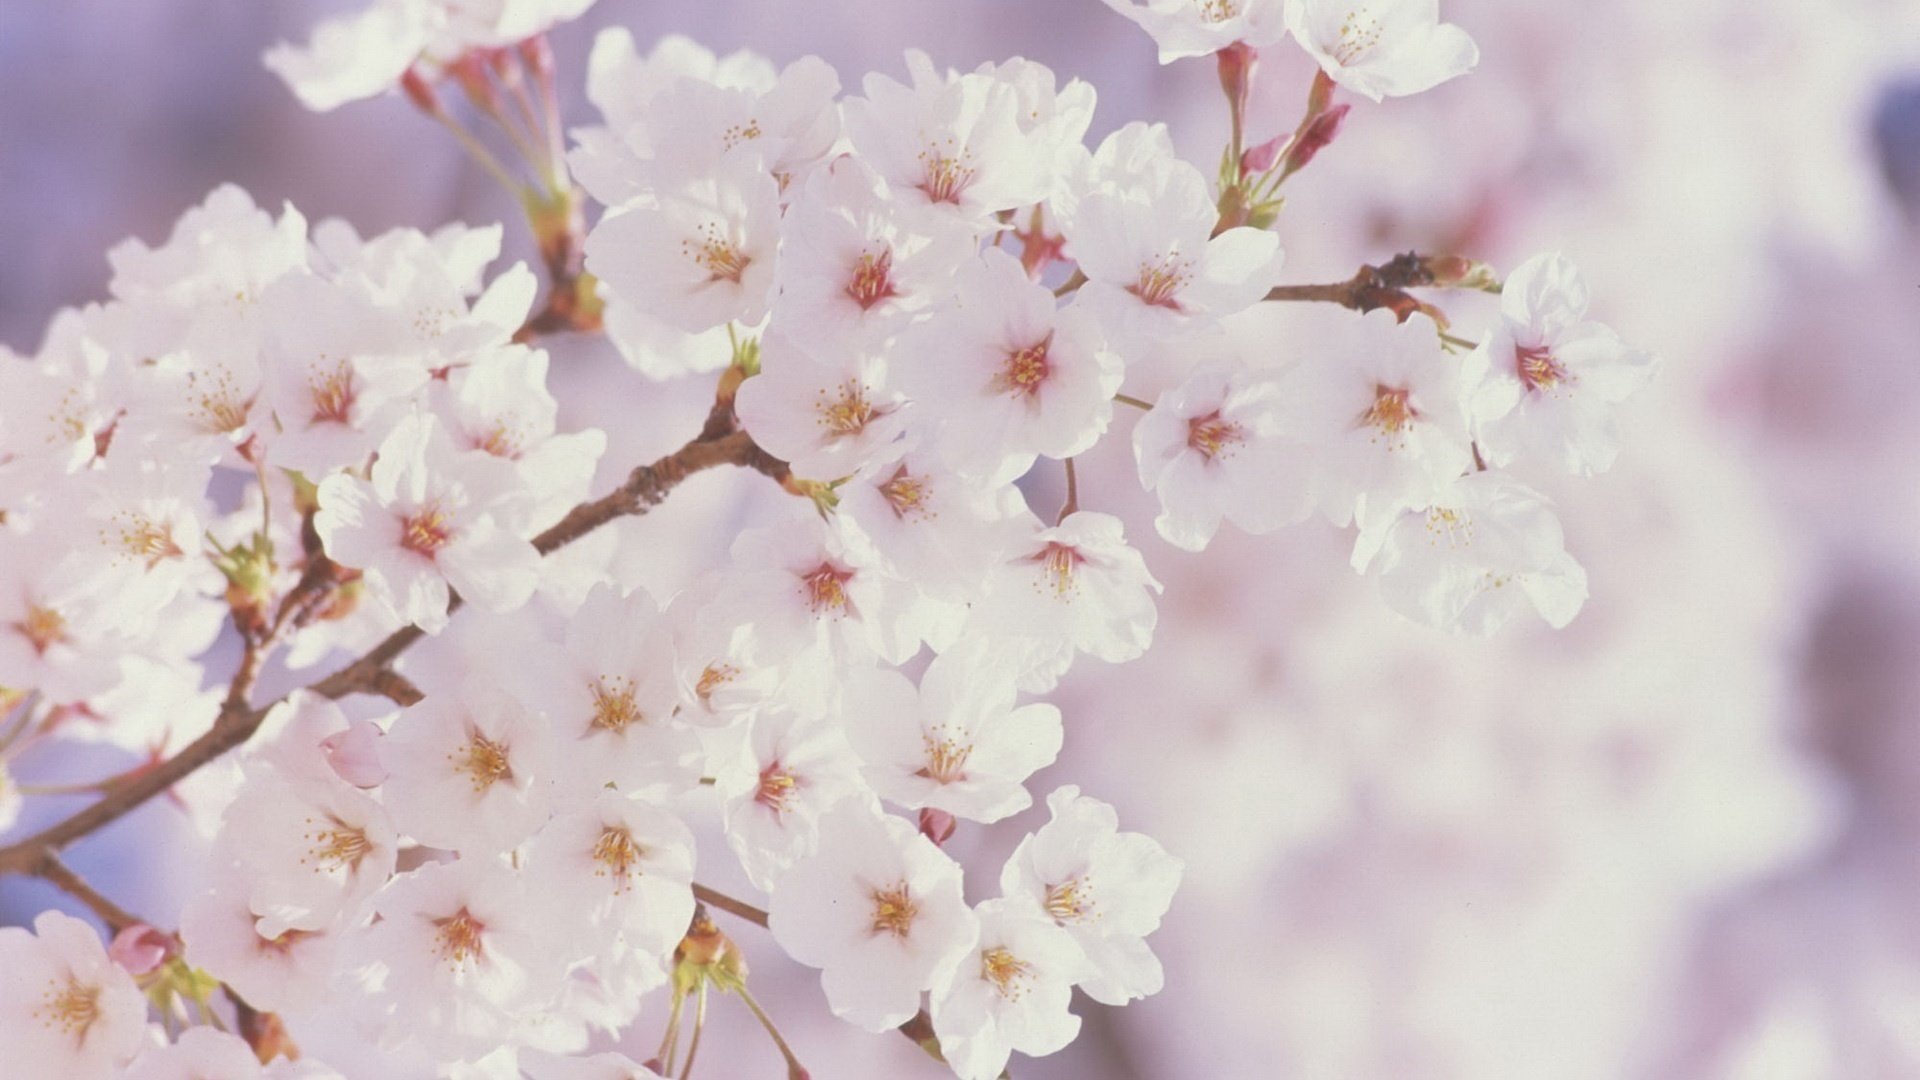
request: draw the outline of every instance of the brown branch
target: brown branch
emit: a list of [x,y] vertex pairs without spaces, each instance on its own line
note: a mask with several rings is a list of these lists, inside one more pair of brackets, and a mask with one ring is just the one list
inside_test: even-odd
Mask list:
[[1363,266],[1351,279],[1340,283],[1281,286],[1272,289],[1264,298],[1269,301],[1330,302],[1361,313],[1384,309],[1393,311],[1401,323],[1417,313],[1427,314],[1444,330],[1449,323],[1438,309],[1412,296],[1405,290],[1430,287],[1461,288],[1498,292],[1500,285],[1486,266],[1455,256],[1424,256],[1411,252],[1399,255],[1381,266]]
[[[122,817],[251,737],[276,702],[253,709],[246,701],[265,656],[267,638],[248,635],[242,660],[224,703],[211,728],[172,757],[126,776],[95,802],[38,833],[0,849],[0,873],[35,873],[50,854]],[[664,500],[673,488],[691,474],[728,463],[752,468],[785,482],[786,466],[754,444],[744,432],[730,431],[716,439],[698,438],[657,462],[635,468],[620,487],[603,498],[580,505],[532,542],[543,555],[558,549],[620,517],[643,514]],[[401,701],[418,700],[418,691],[390,669],[391,662],[424,635],[417,627],[410,626],[395,632],[348,666],[306,687],[311,691],[333,699],[353,693],[378,693]]]
[[703,903],[764,927],[769,926],[769,917],[766,911],[700,884],[696,882],[691,885],[695,898]]
[[99,892],[64,863],[51,851],[42,851],[38,862],[29,872],[47,881],[81,902],[99,918],[114,935],[132,926],[146,924],[144,920],[127,911]]

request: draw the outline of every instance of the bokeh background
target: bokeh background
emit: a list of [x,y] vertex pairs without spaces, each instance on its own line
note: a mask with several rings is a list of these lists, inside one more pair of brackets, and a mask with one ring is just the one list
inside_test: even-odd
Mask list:
[[[1628,410],[1626,455],[1602,478],[1550,484],[1595,597],[1571,629],[1459,641],[1400,622],[1345,567],[1346,536],[1312,525],[1257,541],[1231,534],[1199,558],[1157,544],[1121,438],[1107,441],[1083,476],[1083,502],[1124,515],[1168,588],[1156,648],[1133,666],[1081,668],[1062,688],[1068,750],[1033,786],[1079,783],[1187,860],[1186,884],[1154,946],[1167,964],[1168,990],[1120,1012],[1085,1003],[1087,1033],[1068,1053],[1014,1070],[1028,1078],[1856,1080],[1920,1076],[1920,351],[1920,7],[1909,0],[1445,0],[1484,54],[1478,73],[1409,101],[1357,105],[1339,142],[1294,183],[1280,226],[1294,281],[1335,280],[1403,249],[1473,253],[1506,268],[1538,250],[1561,249],[1589,272],[1601,318],[1666,358],[1662,378]],[[153,241],[219,181],[375,229],[514,219],[515,206],[397,98],[310,115],[258,64],[260,51],[343,6],[331,0],[6,0],[0,17],[0,343],[30,352],[54,309],[103,294],[106,247],[130,233]],[[1147,37],[1091,0],[603,0],[586,19],[555,34],[576,125],[594,120],[578,87],[593,29],[619,22],[645,44],[676,30],[723,51],[748,45],[780,62],[817,52],[851,87],[917,45],[952,67],[1023,54],[1099,87],[1095,137],[1133,119],[1164,119],[1194,161],[1215,161],[1226,127],[1209,63],[1157,66]],[[568,420],[611,430],[608,475],[681,441],[708,390],[640,383],[600,341],[554,344]],[[756,976],[816,1077],[934,1078],[943,1072],[903,1042],[832,1023],[812,977],[739,927]],[[162,802],[74,850],[73,862],[149,911],[169,912],[195,883],[190,824]],[[662,590],[716,560],[727,535],[771,496],[751,479],[707,476],[633,531]],[[1311,71],[1284,45],[1263,61],[1254,136],[1292,128]],[[738,1009],[719,1012],[710,1076],[778,1076],[778,1060]],[[965,832],[954,850],[989,884],[1015,833]],[[20,921],[55,898],[34,884],[0,880],[0,921]],[[389,1076],[355,1060],[342,1031],[296,1033],[354,1076]],[[1300,311],[1249,331],[1284,348],[1326,314]],[[658,1038],[658,1008],[634,1028],[634,1048]]]

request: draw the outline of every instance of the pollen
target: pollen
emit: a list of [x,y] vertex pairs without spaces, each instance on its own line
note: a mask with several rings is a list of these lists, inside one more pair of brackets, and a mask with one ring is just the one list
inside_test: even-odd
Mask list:
[[1519,379],[1529,391],[1545,393],[1571,380],[1569,374],[1546,346],[1516,347],[1516,367]]
[[81,983],[70,974],[62,982],[52,982],[33,1014],[43,1025],[60,1033],[73,1037],[76,1044],[83,1044],[89,1031],[100,1016],[100,987]]
[[961,197],[977,176],[977,171],[970,151],[958,146],[954,137],[950,136],[940,145],[929,145],[917,155],[922,167],[922,180],[917,186],[932,203],[959,204]]
[[1059,924],[1084,922],[1090,917],[1097,918],[1094,907],[1090,881],[1084,877],[1076,877],[1060,883],[1050,885],[1046,888],[1043,901],[1045,909]]
[[1435,507],[1427,512],[1425,526],[1431,545],[1457,549],[1471,546],[1473,539],[1473,521],[1470,516],[1455,510]]
[[[329,825],[307,832],[308,852],[300,861],[322,870],[343,868],[355,872],[374,847],[364,831],[351,826],[329,814]],[[310,825],[315,823],[309,818]]]
[[639,863],[645,853],[626,828],[610,825],[605,827],[593,847],[592,856],[596,864],[595,875],[601,877],[611,876],[615,879],[615,892],[624,892],[638,874]]
[[619,734],[635,723],[644,723],[645,717],[636,702],[636,687],[631,679],[623,677],[602,677],[594,680],[589,689],[593,702],[594,711],[590,727]]
[[1348,66],[1363,58],[1379,44],[1383,32],[1381,22],[1367,8],[1361,7],[1347,13],[1338,31],[1339,39],[1330,52],[1334,58],[1341,66]]
[[466,773],[471,777],[473,790],[476,794],[484,792],[501,780],[512,781],[513,775],[507,745],[495,741],[476,731],[471,734],[470,741],[458,751],[450,756],[456,772]]
[[966,779],[965,766],[973,749],[973,744],[944,734],[930,733],[924,736],[926,765],[914,774],[941,784],[947,784]]
[[878,490],[898,520],[923,520],[935,516],[926,505],[930,494],[926,478],[910,474],[905,464],[898,466],[890,478],[878,486]]
[[1057,542],[1050,542],[1038,552],[1027,557],[1028,561],[1039,564],[1055,598],[1061,600],[1069,600],[1078,589],[1077,571],[1087,560],[1076,548]]
[[1178,296],[1192,280],[1191,262],[1175,254],[1169,254],[1156,261],[1144,261],[1139,265],[1135,282],[1126,289],[1147,305],[1177,311],[1182,310]]
[[736,285],[741,283],[745,271],[752,261],[737,242],[724,236],[716,224],[709,222],[702,225],[697,236],[682,241],[682,253],[708,274],[708,283],[728,282]]
[[210,434],[231,434],[245,425],[252,402],[249,396],[242,394],[230,372],[221,367],[208,372],[192,371],[187,373],[189,408],[201,427]]
[[453,531],[447,516],[438,506],[429,506],[402,520],[400,544],[402,548],[431,558],[453,538]]
[[704,668],[695,686],[696,696],[703,702],[709,702],[714,693],[737,678],[741,673],[740,668],[725,662],[714,662]]
[[1202,19],[1209,23],[1219,23],[1238,16],[1241,12],[1240,0],[1196,0]]
[[831,438],[846,438],[859,435],[871,421],[885,414],[886,410],[876,410],[857,381],[849,380],[833,390],[822,389],[816,393],[815,410],[819,424]]
[[1036,397],[1051,373],[1050,352],[1052,335],[1042,341],[1007,353],[1004,365],[991,382],[991,389],[999,393],[1031,399]]
[[1025,995],[1027,981],[1034,971],[1031,965],[1019,959],[1005,947],[996,947],[981,952],[981,978],[995,987],[1002,997],[1010,1001],[1016,1001]]
[[763,130],[756,119],[750,118],[744,122],[728,126],[723,132],[722,141],[725,149],[730,150],[742,142],[755,140],[763,136]]
[[121,514],[116,524],[103,530],[102,539],[108,544],[145,563],[147,569],[152,570],[165,561],[182,557],[184,552],[166,528],[145,515]]
[[66,619],[54,608],[30,604],[23,619],[13,624],[15,630],[24,636],[37,655],[43,655],[52,647],[68,640]]
[[328,363],[329,358],[323,357],[309,370],[308,390],[312,409],[311,424],[329,423],[350,426],[356,395],[353,370],[349,361],[343,358]]
[[862,310],[869,310],[877,304],[898,294],[891,279],[892,248],[883,248],[878,254],[864,252],[859,256],[845,292]]
[[754,797],[756,802],[766,807],[777,815],[784,815],[801,784],[800,779],[786,769],[776,760],[761,770],[757,789]]
[[870,893],[873,909],[870,931],[873,935],[888,934],[900,940],[907,938],[918,915],[918,905],[907,885],[903,882],[884,889],[875,888]]
[[474,448],[497,458],[516,460],[522,456],[526,440],[524,432],[503,420],[499,420],[483,436],[474,440]]
[[1360,417],[1361,426],[1376,428],[1383,436],[1395,436],[1403,434],[1421,414],[1410,402],[1410,390],[1376,385],[1374,402]]
[[1205,415],[1190,418],[1187,445],[1208,461],[1213,461],[1231,455],[1234,448],[1246,441],[1246,431],[1240,424],[1224,419],[1218,409]]
[[855,576],[853,571],[841,568],[829,562],[824,562],[815,569],[802,577],[802,588],[811,609],[818,615],[840,616],[853,614],[852,604],[844,586]]
[[435,948],[439,956],[457,967],[480,957],[484,950],[485,926],[464,906],[451,916],[431,920],[436,932]]

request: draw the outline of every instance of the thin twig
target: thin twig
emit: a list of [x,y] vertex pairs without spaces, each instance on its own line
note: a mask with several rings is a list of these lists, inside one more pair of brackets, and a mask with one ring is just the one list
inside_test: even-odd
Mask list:
[[766,911],[695,882],[692,886],[693,894],[699,901],[764,927],[769,926],[769,917]]

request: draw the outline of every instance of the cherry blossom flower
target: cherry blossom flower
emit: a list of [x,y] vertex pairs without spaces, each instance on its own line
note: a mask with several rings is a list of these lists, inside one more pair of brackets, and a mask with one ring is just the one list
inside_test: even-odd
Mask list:
[[530,503],[521,525],[529,531],[550,525],[575,504],[585,501],[596,466],[607,442],[604,432],[594,429],[556,434],[557,403],[547,388],[548,353],[516,345],[478,353],[471,361],[433,385],[436,411],[457,447],[484,453],[511,464]]
[[291,929],[313,931],[335,926],[343,918],[358,914],[368,899],[393,874],[397,853],[397,837],[384,809],[374,799],[343,781],[291,775],[262,763],[253,765],[225,815],[215,855],[241,866],[252,910],[261,917],[257,932],[272,939]]
[[837,517],[861,538],[880,565],[924,592],[957,596],[974,587],[998,554],[1004,519],[1025,507],[1017,491],[1009,487],[994,488],[961,475],[934,453],[897,444],[838,487]]
[[339,472],[320,482],[315,527],[328,555],[341,565],[362,569],[370,596],[400,619],[433,632],[445,626],[450,588],[491,611],[511,611],[524,604],[538,582],[538,556],[531,544],[508,531],[499,518],[522,494],[511,472],[493,461],[460,455],[436,421],[416,414],[400,422],[382,443],[369,480]]
[[1220,215],[1203,176],[1192,166],[1175,159],[1151,169],[1127,186],[1093,191],[1078,201],[1063,224],[1070,254],[1090,281],[1081,289],[1081,302],[1107,320],[1108,339],[1163,338],[1201,326],[1252,306],[1277,284],[1283,257],[1276,234],[1243,225],[1214,234]]
[[1483,636],[1499,628],[1518,611],[1530,607],[1556,630],[1570,623],[1588,597],[1586,572],[1565,550],[1561,526],[1543,497],[1499,472],[1472,472],[1439,492],[1428,506],[1413,508],[1364,530],[1353,554],[1356,569],[1378,573],[1383,597],[1394,610],[1426,624]]
[[101,630],[100,598],[87,581],[56,572],[63,553],[40,536],[0,528],[0,686],[38,692],[56,704],[72,703],[106,691],[119,681],[120,641]]
[[1158,45],[1160,63],[1167,64],[1179,59],[1216,53],[1237,43],[1260,48],[1284,38],[1287,28],[1282,9],[1293,0],[1105,0],[1108,6],[1146,30]]
[[1140,656],[1150,642],[1157,615],[1153,594],[1161,589],[1137,550],[1125,544],[1123,523],[1110,515],[1082,510],[1068,515],[1058,526],[1047,527],[1029,512],[1011,521],[1001,560],[990,573],[967,626],[992,640],[1022,649],[1030,666],[1021,685],[1028,690],[1046,690],[1079,651],[1115,664]]
[[757,711],[736,755],[717,764],[717,786],[725,801],[725,824],[729,844],[755,885],[767,889],[789,865],[817,850],[822,817],[845,799],[864,793],[858,763],[840,726],[785,706],[775,705]]
[[896,671],[881,669],[864,672],[848,681],[843,708],[851,742],[864,763],[864,775],[879,796],[908,809],[932,808],[969,820],[993,823],[1032,804],[1023,781],[1057,757],[1063,738],[1059,709],[1043,702],[1014,707],[1015,685],[1001,673],[977,666],[966,653],[947,653],[933,661],[917,686]]
[[1110,350],[1097,319],[1079,305],[1058,311],[1051,291],[1032,281],[1014,257],[991,248],[954,275],[955,304],[919,328],[903,351],[912,354],[912,362],[900,364],[896,380],[923,415],[919,422],[932,425],[942,452],[953,465],[994,485],[1011,482],[1029,469],[1037,456],[1067,459],[1090,448],[1108,425],[1124,374],[1121,358]]
[[756,162],[759,169],[774,177],[782,192],[804,179],[807,172],[827,157],[841,133],[836,102],[841,83],[832,67],[818,57],[808,56],[789,64],[765,89],[721,85],[701,78],[681,77],[651,99],[650,108],[657,121],[646,130],[646,151],[654,184],[669,185],[680,179],[708,175],[730,157],[744,157]]
[[136,1055],[144,1040],[147,1002],[129,974],[111,961],[100,938],[85,922],[55,911],[44,911],[35,918],[32,931],[19,927],[0,927],[0,1010],[0,1040],[6,1047],[8,1068],[24,1076],[109,1080]]
[[1392,513],[1399,506],[1418,503],[1472,466],[1465,405],[1480,376],[1474,355],[1452,356],[1442,351],[1431,322],[1419,315],[1401,324],[1392,312],[1378,310],[1357,320],[1341,319],[1345,329],[1288,369],[1281,382],[1288,432],[1311,447],[1315,458],[1314,486],[1322,513],[1338,526],[1361,514]]
[[810,479],[831,480],[851,474],[897,438],[904,427],[906,403],[889,382],[884,358],[871,350],[837,349],[818,355],[781,334],[770,333],[764,341],[761,372],[741,385],[735,403],[740,422],[761,446],[790,464],[795,474]]
[[697,333],[732,321],[752,325],[765,317],[774,280],[780,227],[777,183],[750,158],[734,158],[721,163],[711,173],[662,188],[605,217],[587,238],[587,265],[606,291],[648,315],[687,333]]
[[795,864],[779,882],[771,897],[769,925],[776,941],[793,959],[820,970],[829,1005],[836,1016],[871,1031],[882,1031],[908,1021],[918,1009],[920,997],[976,940],[978,921],[961,896],[961,868],[906,822],[849,801],[822,821],[820,849]]
[[990,76],[977,73],[940,75],[923,52],[907,53],[911,87],[874,72],[863,81],[864,96],[843,102],[844,123],[855,150],[884,177],[892,194],[904,204],[942,214],[982,227],[992,214],[1042,201],[1048,193],[1047,150],[1019,126],[1020,95],[1013,86]]
[[1424,91],[1471,70],[1478,62],[1479,50],[1467,33],[1455,25],[1439,22],[1439,0],[1286,0],[1286,27],[1335,83],[1377,101]]
[[1528,261],[1508,276],[1502,296],[1500,320],[1481,349],[1491,374],[1475,401],[1475,430],[1489,463],[1503,466],[1523,456],[1558,464],[1572,474],[1591,475],[1608,470],[1618,453],[1618,437],[1612,417],[1613,409],[1651,379],[1655,358],[1622,342],[1611,329],[1587,319],[1589,292],[1577,268],[1561,255],[1542,255]]
[[944,1057],[962,1080],[993,1080],[1003,1073],[1013,1050],[1034,1057],[1055,1053],[1071,1043],[1080,1031],[1080,1019],[1069,1011],[1073,986],[1091,973],[1085,955],[1072,937],[1030,906],[1003,899],[984,902],[975,909],[981,927],[971,955],[963,957],[932,995],[931,1016]]
[[870,346],[893,336],[948,289],[953,271],[973,250],[972,236],[962,225],[921,215],[905,215],[868,165],[856,158],[842,156],[812,176],[785,219],[775,314],[783,333],[816,350]]
[[1310,457],[1306,448],[1286,437],[1280,386],[1271,375],[1215,367],[1198,373],[1163,396],[1134,427],[1133,444],[1142,485],[1159,496],[1161,511],[1154,522],[1161,536],[1182,549],[1197,551],[1209,544],[1223,518],[1251,533],[1265,533],[1303,519],[1314,509]]
[[375,900],[378,919],[353,939],[363,966],[373,971],[365,1004],[381,1014],[394,1035],[415,1040],[434,1051],[470,1061],[516,1039],[558,990],[563,976],[563,953],[554,947],[552,920],[531,899],[520,874],[489,858],[464,858],[452,863],[430,864],[397,877]]
[[549,906],[576,908],[591,922],[618,931],[625,946],[639,949],[657,963],[663,963],[686,932],[695,907],[690,885],[694,862],[693,836],[679,819],[643,799],[605,789],[586,806],[557,814],[529,845],[528,866],[534,890],[543,894]]
[[545,822],[551,805],[557,753],[553,733],[545,719],[491,685],[472,685],[463,693],[437,693],[403,712],[382,744],[382,755],[390,774],[380,793],[401,831],[423,843],[464,852],[494,853],[517,845]]
[[1114,1006],[1158,992],[1164,979],[1160,964],[1143,940],[1158,927],[1181,877],[1182,864],[1148,836],[1118,830],[1118,816],[1109,804],[1081,795],[1075,785],[1058,788],[1048,798],[1051,821],[1023,840],[1000,874],[1002,895],[1037,908],[1068,932],[1085,953],[1093,972],[1078,984],[1097,1001]]
[[324,1005],[339,970],[341,931],[327,928],[307,930],[289,929],[271,937],[260,933],[260,918],[251,909],[247,898],[249,881],[235,865],[216,866],[206,891],[187,902],[180,916],[180,935],[194,964],[221,979],[257,1008],[296,1014]]

